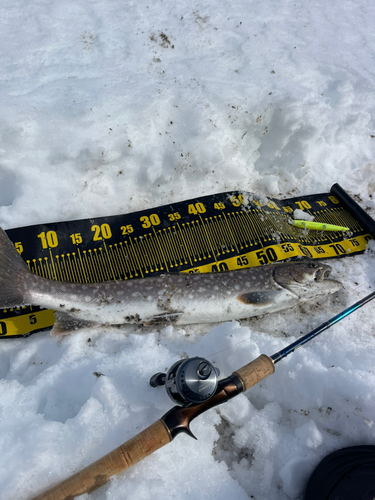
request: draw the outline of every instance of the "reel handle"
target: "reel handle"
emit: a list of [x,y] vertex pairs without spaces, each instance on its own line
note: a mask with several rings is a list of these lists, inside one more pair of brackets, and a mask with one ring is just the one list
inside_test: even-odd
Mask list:
[[165,385],[166,378],[166,374],[161,372],[158,372],[152,376],[149,382],[149,384],[151,387],[156,388]]

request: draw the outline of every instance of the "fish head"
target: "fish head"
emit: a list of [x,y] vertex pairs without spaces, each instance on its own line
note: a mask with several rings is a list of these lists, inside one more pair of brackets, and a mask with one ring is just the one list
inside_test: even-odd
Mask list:
[[310,299],[322,294],[330,294],[339,290],[343,285],[337,280],[330,279],[332,268],[328,265],[312,261],[306,262],[297,262],[279,265],[275,267],[274,274],[274,278],[277,284],[288,290],[296,295],[301,299],[306,300]]

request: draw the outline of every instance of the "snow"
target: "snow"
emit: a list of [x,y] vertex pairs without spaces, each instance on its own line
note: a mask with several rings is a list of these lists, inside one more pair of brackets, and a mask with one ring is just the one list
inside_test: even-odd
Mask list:
[[294,209],[293,215],[294,219],[298,219],[308,221],[313,221],[315,217],[306,212],[300,209],[296,209],[295,211]]
[[[0,32],[0,226],[4,228],[137,211],[202,195],[236,189],[279,198],[327,192],[338,181],[374,219],[375,159],[375,84],[374,37],[375,8],[373,2],[339,1],[238,0],[223,2],[85,0],[47,1],[3,0],[0,5],[2,28]],[[64,339],[51,338],[48,332],[0,343],[0,486],[2,499],[28,499],[104,455],[161,417],[172,405],[164,390],[148,387],[149,377],[187,355],[208,357],[226,375],[263,353],[270,355],[372,291],[375,278],[375,244],[370,244],[367,254],[331,262],[334,276],[343,282],[343,290],[331,298],[247,322],[156,330],[116,329],[85,330]],[[374,409],[375,304],[371,302],[275,366],[277,372],[241,396],[195,419],[191,427],[198,441],[183,435],[84,499],[175,499],[300,500],[310,473],[326,454],[341,447],[375,442]]]

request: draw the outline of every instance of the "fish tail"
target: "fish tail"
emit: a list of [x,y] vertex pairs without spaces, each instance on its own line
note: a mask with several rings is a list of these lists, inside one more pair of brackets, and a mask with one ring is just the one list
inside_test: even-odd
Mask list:
[[29,305],[28,298],[30,288],[35,278],[15,248],[13,244],[9,239],[4,230],[0,228],[0,308],[19,307],[25,305]]

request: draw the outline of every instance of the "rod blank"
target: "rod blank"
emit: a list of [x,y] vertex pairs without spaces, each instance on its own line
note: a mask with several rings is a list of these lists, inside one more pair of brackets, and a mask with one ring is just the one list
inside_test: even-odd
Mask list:
[[336,323],[355,311],[370,301],[375,298],[375,292],[373,292],[368,295],[326,322],[299,339],[278,352],[269,357],[276,363],[287,356],[301,346],[320,334],[324,331],[332,326]]

